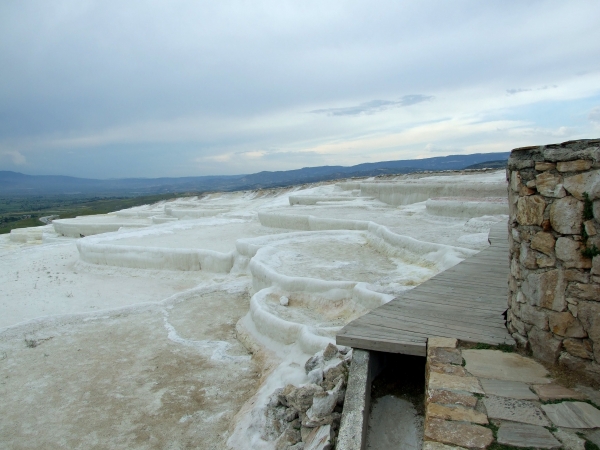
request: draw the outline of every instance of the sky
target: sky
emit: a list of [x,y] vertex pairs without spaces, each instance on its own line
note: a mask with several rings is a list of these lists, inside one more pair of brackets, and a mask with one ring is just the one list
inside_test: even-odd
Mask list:
[[3,0],[0,4],[0,168],[34,175],[49,174],[99,178],[223,175],[327,165],[353,165],[358,163],[475,153],[504,152],[520,146],[539,145],[600,136],[600,1],[509,1],[504,0],[336,1],[233,1],[171,0],[167,1]]

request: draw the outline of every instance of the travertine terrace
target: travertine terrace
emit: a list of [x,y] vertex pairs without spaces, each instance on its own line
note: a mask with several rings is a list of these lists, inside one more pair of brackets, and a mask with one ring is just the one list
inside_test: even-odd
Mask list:
[[2,396],[0,434],[6,446],[89,448],[108,445],[112,448],[164,448],[168,443],[179,448],[274,448],[277,436],[265,417],[266,404],[274,390],[287,384],[301,385],[308,382],[303,363],[335,340],[336,333],[350,321],[487,247],[489,226],[509,218],[504,170],[429,174],[357,180],[260,191],[211,194],[160,203],[99,216],[54,221],[53,225],[15,232],[1,239],[0,370]]

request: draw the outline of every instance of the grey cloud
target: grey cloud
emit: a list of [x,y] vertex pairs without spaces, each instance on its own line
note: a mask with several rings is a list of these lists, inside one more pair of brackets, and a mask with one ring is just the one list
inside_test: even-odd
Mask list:
[[534,89],[530,88],[519,88],[507,89],[506,91],[508,95],[514,95],[523,92],[535,91],[539,91],[557,88],[559,86],[555,85],[545,85]]
[[426,152],[434,153],[455,154],[459,154],[464,153],[464,149],[463,148],[447,146],[442,146],[429,143],[425,147]]
[[523,92],[527,92],[532,90],[532,89],[514,88],[512,89],[507,89],[506,91],[508,95],[514,95]]
[[322,114],[326,114],[332,116],[342,116],[366,114],[372,114],[392,108],[399,107],[403,107],[412,105],[433,99],[433,96],[417,94],[405,95],[399,101],[379,100],[374,100],[350,107],[334,108],[320,109],[311,111],[311,113]]
[[[496,85],[534,88],[560,80],[569,86],[574,73],[598,74],[598,54],[600,50],[599,2],[541,0],[533,2],[472,1],[440,2],[404,2],[381,0],[374,9],[371,2],[264,0],[256,2],[190,0],[131,2],[112,0],[33,0],[26,2],[7,0],[0,2],[0,78],[0,149],[19,151],[29,173],[57,173],[95,177],[192,175],[203,169],[185,162],[202,156],[225,155],[241,150],[306,148],[368,136],[393,134],[420,121],[427,124],[448,116],[479,114],[487,100],[498,95]],[[268,152],[262,160],[277,159],[272,168],[313,165],[315,155],[299,152],[297,156]],[[397,109],[429,100],[435,96],[436,102],[402,121],[388,119]],[[218,172],[249,171],[249,158],[234,158],[217,168]],[[536,124],[546,118],[519,108],[513,116]],[[23,160],[16,154],[0,154],[0,171]],[[380,125],[367,120],[358,125],[353,118],[377,114]],[[348,153],[338,154],[326,163],[343,164]],[[505,33],[507,22],[521,33]],[[375,149],[359,157],[374,160]],[[565,23],[579,24],[555,33]],[[328,113],[338,120],[322,120]],[[322,107],[314,114],[300,114]],[[589,112],[588,102],[580,111]]]

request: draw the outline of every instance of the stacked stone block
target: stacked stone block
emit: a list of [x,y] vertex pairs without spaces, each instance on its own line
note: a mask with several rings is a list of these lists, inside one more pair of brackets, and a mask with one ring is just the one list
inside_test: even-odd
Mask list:
[[553,145],[520,148],[512,151],[507,170],[510,215],[509,224],[510,269],[507,323],[509,330],[519,345],[530,347],[534,357],[550,363],[557,363],[600,380],[600,255],[596,255],[600,247],[600,139],[572,141]]

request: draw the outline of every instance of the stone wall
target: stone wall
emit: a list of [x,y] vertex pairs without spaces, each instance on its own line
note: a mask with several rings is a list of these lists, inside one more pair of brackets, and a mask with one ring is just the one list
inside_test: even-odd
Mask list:
[[510,266],[507,324],[510,332],[520,346],[529,346],[535,358],[552,363],[557,363],[600,380],[600,255],[594,256],[600,248],[600,139],[574,141],[544,146],[513,149],[508,162],[509,200],[510,215],[509,226]]

